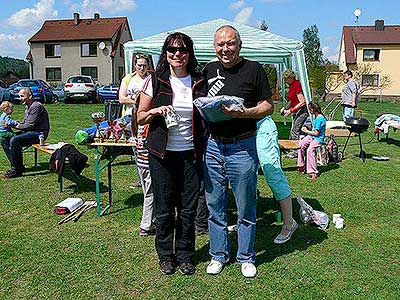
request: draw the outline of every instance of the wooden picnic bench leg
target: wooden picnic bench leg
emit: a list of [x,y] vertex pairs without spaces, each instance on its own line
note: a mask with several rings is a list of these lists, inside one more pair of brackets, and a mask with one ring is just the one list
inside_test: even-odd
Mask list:
[[94,148],[95,156],[95,167],[96,185],[96,195],[97,207],[97,211],[99,218],[101,215],[101,210],[100,203],[101,205],[100,198],[100,173],[100,165],[99,167],[100,161],[100,155],[97,147]]
[[34,148],[34,167],[37,168],[38,166],[38,153],[37,148]]
[[62,193],[63,189],[63,177],[62,175],[58,175],[59,190],[60,193]]

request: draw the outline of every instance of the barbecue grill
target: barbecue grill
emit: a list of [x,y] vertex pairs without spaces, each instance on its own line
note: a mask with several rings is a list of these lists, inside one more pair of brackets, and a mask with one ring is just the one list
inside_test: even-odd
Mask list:
[[366,118],[361,118],[349,117],[345,122],[346,125],[349,126],[348,131],[349,129],[349,134],[347,138],[342,152],[342,156],[344,156],[344,153],[348,143],[350,137],[352,133],[356,133],[357,134],[359,138],[359,142],[360,150],[359,157],[365,162],[366,154],[362,147],[361,134],[362,133],[366,131],[369,127],[370,123],[369,122]]

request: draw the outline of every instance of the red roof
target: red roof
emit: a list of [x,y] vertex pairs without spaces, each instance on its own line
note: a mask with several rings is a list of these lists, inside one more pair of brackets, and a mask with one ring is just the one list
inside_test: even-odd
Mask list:
[[384,25],[384,30],[375,30],[375,26],[343,26],[343,35],[345,47],[345,51],[346,63],[356,63],[355,45],[366,44],[378,45],[387,44],[400,44],[400,25],[388,26]]
[[55,41],[78,40],[88,40],[111,39],[115,34],[123,29],[125,24],[129,27],[128,22],[126,17],[118,17],[114,18],[100,18],[95,20],[93,19],[80,19],[77,25],[74,25],[74,20],[49,20],[45,21],[40,30],[31,37],[28,42],[46,42]]

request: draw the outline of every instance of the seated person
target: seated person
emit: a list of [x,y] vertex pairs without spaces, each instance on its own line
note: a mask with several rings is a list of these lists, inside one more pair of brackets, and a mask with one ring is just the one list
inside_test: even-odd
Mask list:
[[15,136],[8,138],[6,137],[1,140],[1,144],[11,165],[11,169],[6,172],[2,177],[7,179],[21,176],[24,170],[23,161],[22,148],[34,144],[39,143],[39,137],[40,133],[44,134],[45,138],[47,138],[50,129],[48,113],[44,106],[39,102],[34,100],[32,92],[29,87],[24,87],[18,93],[21,100],[26,106],[24,120],[13,128],[20,130]]
[[13,137],[15,135],[12,131],[11,127],[15,127],[18,123],[18,122],[12,119],[11,116],[12,113],[14,108],[12,103],[7,101],[3,101],[0,106],[0,109],[2,113],[0,117],[0,140],[4,137],[9,138]]
[[304,173],[305,157],[305,152],[307,152],[307,157],[306,170],[307,174],[310,174],[310,179],[316,179],[318,173],[316,160],[315,153],[316,148],[323,144],[324,142],[326,127],[326,119],[322,113],[320,105],[318,103],[311,101],[309,105],[310,114],[314,114],[313,128],[310,130],[303,126],[302,131],[308,135],[300,141],[300,148],[298,151],[298,155],[297,166],[299,172]]

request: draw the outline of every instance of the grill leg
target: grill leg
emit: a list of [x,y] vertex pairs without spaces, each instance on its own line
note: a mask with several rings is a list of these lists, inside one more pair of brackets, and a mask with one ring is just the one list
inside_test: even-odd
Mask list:
[[352,133],[351,131],[350,131],[346,140],[344,147],[342,151],[342,155],[344,158],[345,150],[346,148],[350,137]]
[[365,150],[364,152],[362,146],[361,134],[358,134],[359,139],[360,151],[359,157],[364,161],[362,162],[365,162],[366,156]]

